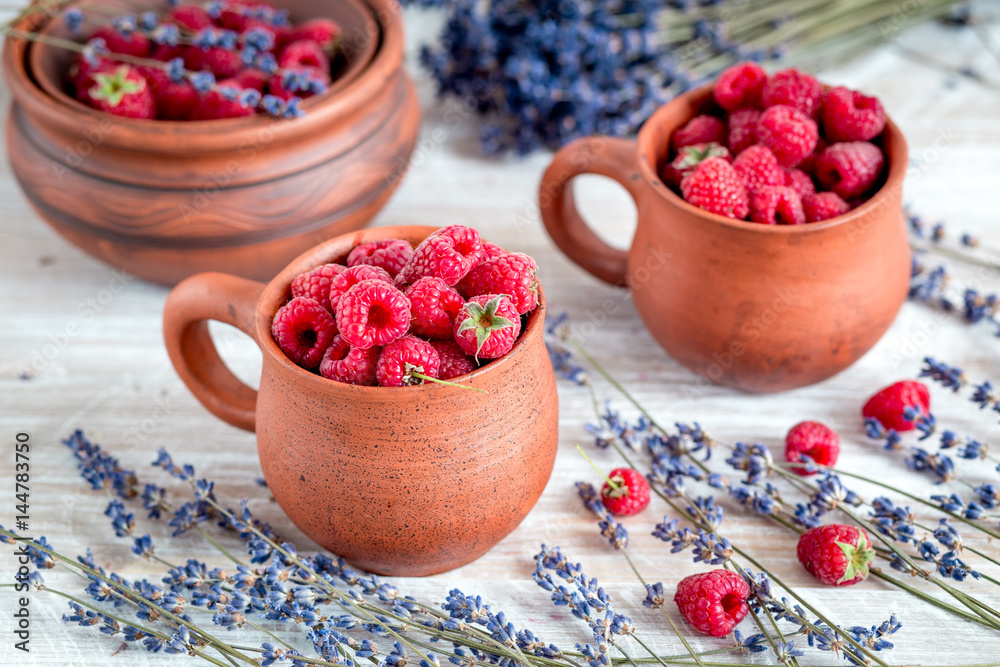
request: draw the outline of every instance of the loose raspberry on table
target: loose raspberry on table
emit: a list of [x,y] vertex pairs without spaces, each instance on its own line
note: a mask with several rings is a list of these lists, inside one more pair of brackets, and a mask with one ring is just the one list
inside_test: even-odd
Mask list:
[[337,335],[324,355],[319,366],[319,372],[323,377],[336,381],[349,384],[365,386],[373,386],[377,385],[376,367],[381,351],[379,347],[364,349],[351,347],[350,343],[341,335]]
[[797,225],[806,223],[806,218],[800,198],[793,189],[785,186],[763,186],[751,196],[751,206],[750,219],[755,222],[766,224]]
[[650,486],[642,474],[631,468],[616,468],[609,473],[608,477],[615,485],[605,482],[601,491],[601,500],[606,509],[613,514],[625,516],[638,514],[647,507],[650,501]]
[[531,257],[522,253],[510,253],[487,260],[472,270],[460,284],[464,294],[469,297],[487,294],[505,294],[511,299],[519,314],[525,314],[535,309],[538,305],[538,297],[539,283],[537,279],[537,265]]
[[803,198],[802,202],[807,222],[817,222],[829,219],[845,214],[851,210],[850,205],[834,192],[820,192],[813,195],[808,195]]
[[398,387],[423,384],[424,379],[414,374],[418,374],[432,378],[438,378],[440,360],[437,352],[430,343],[411,335],[407,335],[383,347],[376,368],[377,381],[380,385],[386,387]]
[[291,284],[291,293],[293,297],[306,296],[315,300],[332,313],[334,309],[330,301],[330,293],[333,279],[345,271],[346,267],[342,265],[330,263],[319,266],[296,277]]
[[520,333],[521,325],[519,313],[508,296],[501,294],[472,296],[455,319],[455,340],[464,351],[477,359],[483,358],[490,359],[501,357],[511,350]]
[[272,335],[278,345],[289,359],[304,368],[312,369],[318,365],[337,332],[337,327],[332,315],[315,300],[305,297],[296,297],[280,308],[272,320]]
[[747,600],[750,595],[750,588],[742,576],[729,570],[717,569],[709,572],[692,575],[683,579],[678,583],[674,599],[681,613],[699,632],[715,637],[721,637],[730,633],[740,621],[744,619],[749,611]]
[[410,285],[421,277],[430,276],[440,278],[453,287],[466,276],[483,258],[483,244],[478,231],[470,227],[459,225],[451,225],[438,230],[419,244],[396,278],[400,281]]
[[887,121],[886,113],[878,99],[843,87],[837,87],[828,91],[825,96],[822,116],[825,135],[831,141],[870,141],[881,133]]
[[704,161],[682,180],[681,189],[684,199],[691,204],[713,213],[736,219],[745,219],[749,213],[749,197],[742,180],[731,164],[722,158],[710,158]]
[[875,555],[870,538],[864,530],[858,527],[839,524],[830,524],[815,527],[808,530],[800,536],[797,547],[798,559],[805,569],[812,574],[824,584],[838,586],[846,586],[856,584],[869,576],[869,567]]
[[674,131],[672,138],[673,145],[676,150],[690,145],[711,143],[724,144],[726,140],[726,130],[724,122],[717,117],[706,115],[700,115],[695,117],[682,127]]
[[763,112],[758,122],[757,129],[758,143],[770,149],[775,155],[780,165],[792,168],[813,152],[819,137],[818,127],[815,121],[801,111],[790,106],[779,105],[770,107]]
[[737,155],[748,147],[757,143],[757,125],[762,112],[756,109],[749,108],[736,110],[728,117],[728,148],[732,154]]
[[871,397],[863,407],[862,412],[863,417],[876,419],[884,428],[902,432],[913,430],[916,426],[913,421],[909,420],[905,417],[904,412],[907,408],[912,408],[920,411],[925,416],[930,414],[930,395],[928,387],[922,382],[911,380],[904,380],[884,388]]
[[884,156],[880,148],[872,143],[860,141],[836,143],[829,145],[816,160],[815,171],[816,179],[824,189],[834,192],[845,200],[861,196],[870,190],[876,183],[881,175],[885,162]]
[[790,106],[799,110],[811,118],[815,118],[821,109],[823,100],[823,87],[816,78],[793,68],[789,68],[775,73],[768,80],[761,92],[761,99],[764,107],[772,107],[778,105]]
[[341,334],[354,347],[365,349],[377,346],[384,346],[404,336],[409,329],[411,316],[409,299],[389,282],[383,280],[373,279],[359,282],[348,290],[339,300],[336,306],[336,322]]
[[682,179],[694,170],[697,166],[710,157],[718,157],[731,161],[731,154],[727,148],[717,143],[709,143],[707,144],[696,144],[683,147],[677,151],[675,158],[670,162],[664,164],[660,174],[663,181],[671,186],[679,189]]
[[[822,423],[811,421],[804,421],[792,427],[786,435],[785,444],[785,460],[789,462],[802,462],[802,455],[807,456],[818,465],[827,466],[834,466],[839,456],[839,437],[834,431]],[[801,467],[793,467],[792,471],[802,476],[808,476],[816,473]]]
[[413,333],[430,338],[448,339],[454,337],[454,320],[465,304],[465,299],[452,287],[439,278],[427,276],[419,279],[406,289],[405,293],[411,304],[411,329]]
[[452,338],[451,340],[431,340],[430,343],[438,353],[440,361],[438,378],[442,380],[450,380],[456,377],[470,373],[477,369],[478,365],[474,359],[466,354]]
[[361,244],[354,248],[348,256],[347,265],[351,267],[359,265],[369,265],[383,268],[393,279],[400,272],[412,253],[414,248],[408,241],[396,239],[388,239]]
[[331,310],[335,310],[343,295],[358,283],[368,280],[377,280],[392,284],[392,279],[388,272],[380,267],[363,264],[345,268],[331,278],[330,287],[328,294]]
[[785,168],[784,173],[784,185],[793,189],[800,197],[816,194],[815,185],[810,176],[805,172],[800,169],[794,168]]
[[731,112],[744,108],[759,108],[761,104],[761,93],[768,79],[767,74],[761,66],[752,62],[742,62],[731,66],[720,74],[713,88],[713,95],[717,103],[724,109]]
[[733,167],[742,180],[749,194],[753,195],[759,188],[766,186],[774,186],[785,185],[785,174],[772,151],[764,146],[755,145],[747,148],[733,159]]

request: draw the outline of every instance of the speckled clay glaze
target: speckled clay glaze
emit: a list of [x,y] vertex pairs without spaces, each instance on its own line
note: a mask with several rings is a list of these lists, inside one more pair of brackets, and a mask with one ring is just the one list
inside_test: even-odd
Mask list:
[[[890,120],[880,141],[888,159],[887,181],[873,198],[847,214],[829,221],[797,226],[771,226],[725,218],[694,207],[669,190],[657,174],[672,132],[702,110],[712,94],[709,86],[682,95],[658,110],[640,131],[637,141],[593,136],[573,142],[559,151],[544,176],[539,190],[542,218],[552,239],[570,259],[603,281],[630,287],[638,312],[655,339],[677,360],[706,380],[754,392],[772,392],[808,385],[830,377],[851,365],[873,346],[889,328],[907,296],[910,273],[910,254],[901,203],[902,184],[907,164],[907,146],[900,131]],[[619,181],[638,205],[638,226],[629,251],[609,247],[586,224],[577,212],[569,183],[581,173],[599,174]]]
[[[293,522],[319,544],[356,565],[379,574],[419,576],[444,572],[475,560],[513,530],[536,503],[552,471],[558,441],[558,404],[554,375],[543,341],[545,306],[544,293],[511,353],[456,381],[486,391],[482,393],[434,384],[401,388],[363,387],[336,383],[302,369],[287,359],[272,339],[270,329],[273,315],[289,296],[289,287],[295,276],[318,265],[344,258],[356,244],[397,237],[416,244],[435,229],[431,227],[386,227],[339,236],[300,256],[267,285],[224,274],[204,273],[183,281],[170,293],[164,312],[164,333],[169,354],[177,372],[197,398],[214,414],[241,429],[256,430],[260,460],[270,491]],[[243,384],[224,366],[208,335],[207,320],[223,321],[239,328],[255,339],[264,356],[259,394]]]

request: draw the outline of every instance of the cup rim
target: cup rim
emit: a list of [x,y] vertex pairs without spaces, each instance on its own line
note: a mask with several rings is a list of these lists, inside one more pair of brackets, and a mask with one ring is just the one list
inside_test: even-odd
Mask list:
[[636,160],[647,185],[660,199],[693,215],[703,218],[706,222],[744,231],[766,234],[806,234],[824,231],[847,225],[867,217],[873,210],[889,205],[892,191],[901,190],[906,172],[908,148],[902,133],[889,116],[882,135],[891,138],[893,155],[883,146],[888,166],[885,181],[876,193],[861,205],[842,215],[825,221],[795,225],[771,225],[735,219],[709,212],[685,201],[662,182],[656,169],[656,159],[659,155],[653,140],[654,133],[666,123],[666,117],[673,113],[673,107],[683,105],[697,106],[711,95],[713,84],[709,83],[681,94],[655,111],[639,131],[636,143]]
[[[258,346],[263,354],[267,354],[287,372],[307,383],[317,383],[317,391],[333,386],[342,391],[350,391],[373,399],[392,391],[397,399],[401,390],[415,395],[421,391],[440,391],[463,392],[468,390],[432,382],[402,387],[363,386],[337,382],[295,364],[278,346],[271,333],[271,323],[276,312],[289,298],[291,282],[300,273],[345,256],[350,249],[364,242],[412,237],[417,243],[442,227],[422,225],[401,225],[363,229],[338,236],[318,244],[293,260],[274,278],[266,284],[256,303],[255,322]],[[544,290],[539,282],[538,306],[528,317],[514,346],[508,353],[469,373],[450,379],[451,383],[488,376],[501,372],[519,356],[531,338],[543,335],[544,315],[546,306]]]

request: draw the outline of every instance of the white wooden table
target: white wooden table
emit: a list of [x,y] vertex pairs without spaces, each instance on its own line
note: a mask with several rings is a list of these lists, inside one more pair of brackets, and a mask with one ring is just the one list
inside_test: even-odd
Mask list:
[[[127,541],[115,538],[102,514],[108,498],[86,488],[61,440],[78,427],[143,475],[181,491],[148,466],[161,446],[217,482],[216,495],[231,501],[248,497],[255,511],[306,552],[313,548],[254,481],[260,474],[253,435],[222,424],[196,402],[173,372],[161,341],[160,317],[167,289],[135,280],[118,290],[112,270],[64,242],[31,211],[5,162],[0,165],[0,434],[1,524],[13,523],[13,443],[16,432],[29,432],[32,444],[31,533],[45,536],[63,552],[74,555],[91,546],[100,564],[134,579],[155,571],[151,564],[132,555]],[[537,219],[534,190],[550,156],[493,161],[480,158],[471,121],[455,128],[445,123],[447,104],[435,102],[432,84],[410,57],[425,108],[425,129],[407,180],[374,224],[472,224],[490,240],[536,257],[553,314],[563,310],[581,324],[608,298],[619,308],[587,341],[590,348],[663,422],[698,421],[720,441],[759,440],[780,453],[785,430],[802,418],[820,419],[839,430],[844,469],[871,473],[925,495],[934,490],[930,480],[904,470],[901,454],[889,454],[865,439],[858,415],[864,396],[897,379],[915,376],[926,354],[966,368],[971,377],[1000,379],[1000,342],[988,327],[969,327],[917,304],[907,304],[887,336],[853,368],[817,386],[773,396],[749,396],[713,386],[691,393],[698,379],[667,356],[645,331],[626,292],[599,283],[567,261],[550,242]],[[439,604],[452,586],[480,595],[511,618],[565,649],[590,639],[586,626],[554,607],[530,577],[539,543],[561,546],[603,584],[657,650],[674,655],[684,651],[663,620],[640,604],[644,593],[622,560],[599,535],[593,518],[580,507],[572,482],[599,479],[574,449],[574,442],[591,443],[582,426],[593,418],[586,390],[561,381],[560,450],[554,474],[540,502],[521,527],[480,560],[447,575],[397,582],[403,591]],[[1000,248],[997,189],[1000,177],[1000,92],[913,62],[888,45],[846,66],[822,72],[822,79],[877,93],[908,139],[915,165],[905,196],[923,215],[948,221],[955,232],[968,230]],[[843,625],[876,625],[894,611],[905,624],[885,658],[892,664],[1000,663],[1000,636],[939,611],[875,580],[837,591],[821,587],[795,562],[793,534],[747,515],[728,501],[724,531]],[[31,595],[31,654],[13,651],[12,590],[0,588],[0,665],[166,665],[180,658],[147,654],[133,645],[111,658],[119,642],[60,621],[66,602],[41,592]],[[663,580],[669,592],[682,576],[705,570],[648,535],[667,508],[657,499],[643,515],[628,520],[636,563],[648,580]],[[609,182],[590,176],[579,190],[587,217],[614,243],[627,245],[634,224],[632,207],[623,191]],[[925,25],[903,36],[903,41],[956,64],[974,64],[999,82],[998,67],[970,32]],[[976,413],[969,404],[934,388],[935,411],[943,425],[996,443],[1000,426]],[[225,356],[241,377],[255,383],[260,356],[247,338],[221,326],[214,329]],[[168,540],[163,526],[142,524],[157,539],[157,555],[176,563],[193,556],[222,566],[210,547],[192,536]],[[1000,291],[1000,275],[984,269],[958,271],[959,282],[976,280],[984,291]],[[0,549],[1,584],[11,582],[15,566],[12,546]],[[47,344],[59,352],[23,380],[22,371]],[[983,582],[969,587],[1000,608],[1000,591]],[[51,571],[49,584],[78,592],[76,579]],[[410,14],[411,34],[428,34],[432,19]],[[808,652],[802,664],[836,664],[834,655]],[[966,541],[1000,556],[1000,548],[966,531]],[[706,651],[729,643],[692,635],[693,645]],[[605,469],[619,464],[612,453],[588,449]],[[283,631],[304,649],[310,648],[302,635]],[[771,664],[764,652],[741,660]],[[613,398],[611,388],[598,380],[598,393]],[[0,88],[2,107],[8,107],[9,94]],[[855,485],[865,497],[873,489]],[[755,632],[748,619],[741,629]]]

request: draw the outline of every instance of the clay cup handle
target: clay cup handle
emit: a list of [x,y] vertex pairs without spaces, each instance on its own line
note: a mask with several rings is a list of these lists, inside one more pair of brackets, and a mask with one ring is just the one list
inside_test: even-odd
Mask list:
[[180,377],[195,396],[210,412],[233,426],[253,432],[255,428],[257,391],[240,381],[224,364],[209,334],[208,321],[215,320],[235,326],[259,343],[255,331],[255,314],[256,304],[265,286],[261,283],[221,273],[202,273],[184,280],[171,291],[165,305],[163,326],[165,342],[171,361]]
[[635,141],[601,136],[592,136],[575,140],[559,150],[543,176],[539,192],[539,204],[543,223],[554,242],[572,261],[599,279],[614,285],[625,286],[627,281],[627,252],[608,245],[589,227],[577,211],[571,185],[572,179],[582,174],[598,174],[615,180],[628,190],[638,207],[645,183],[638,169]]

